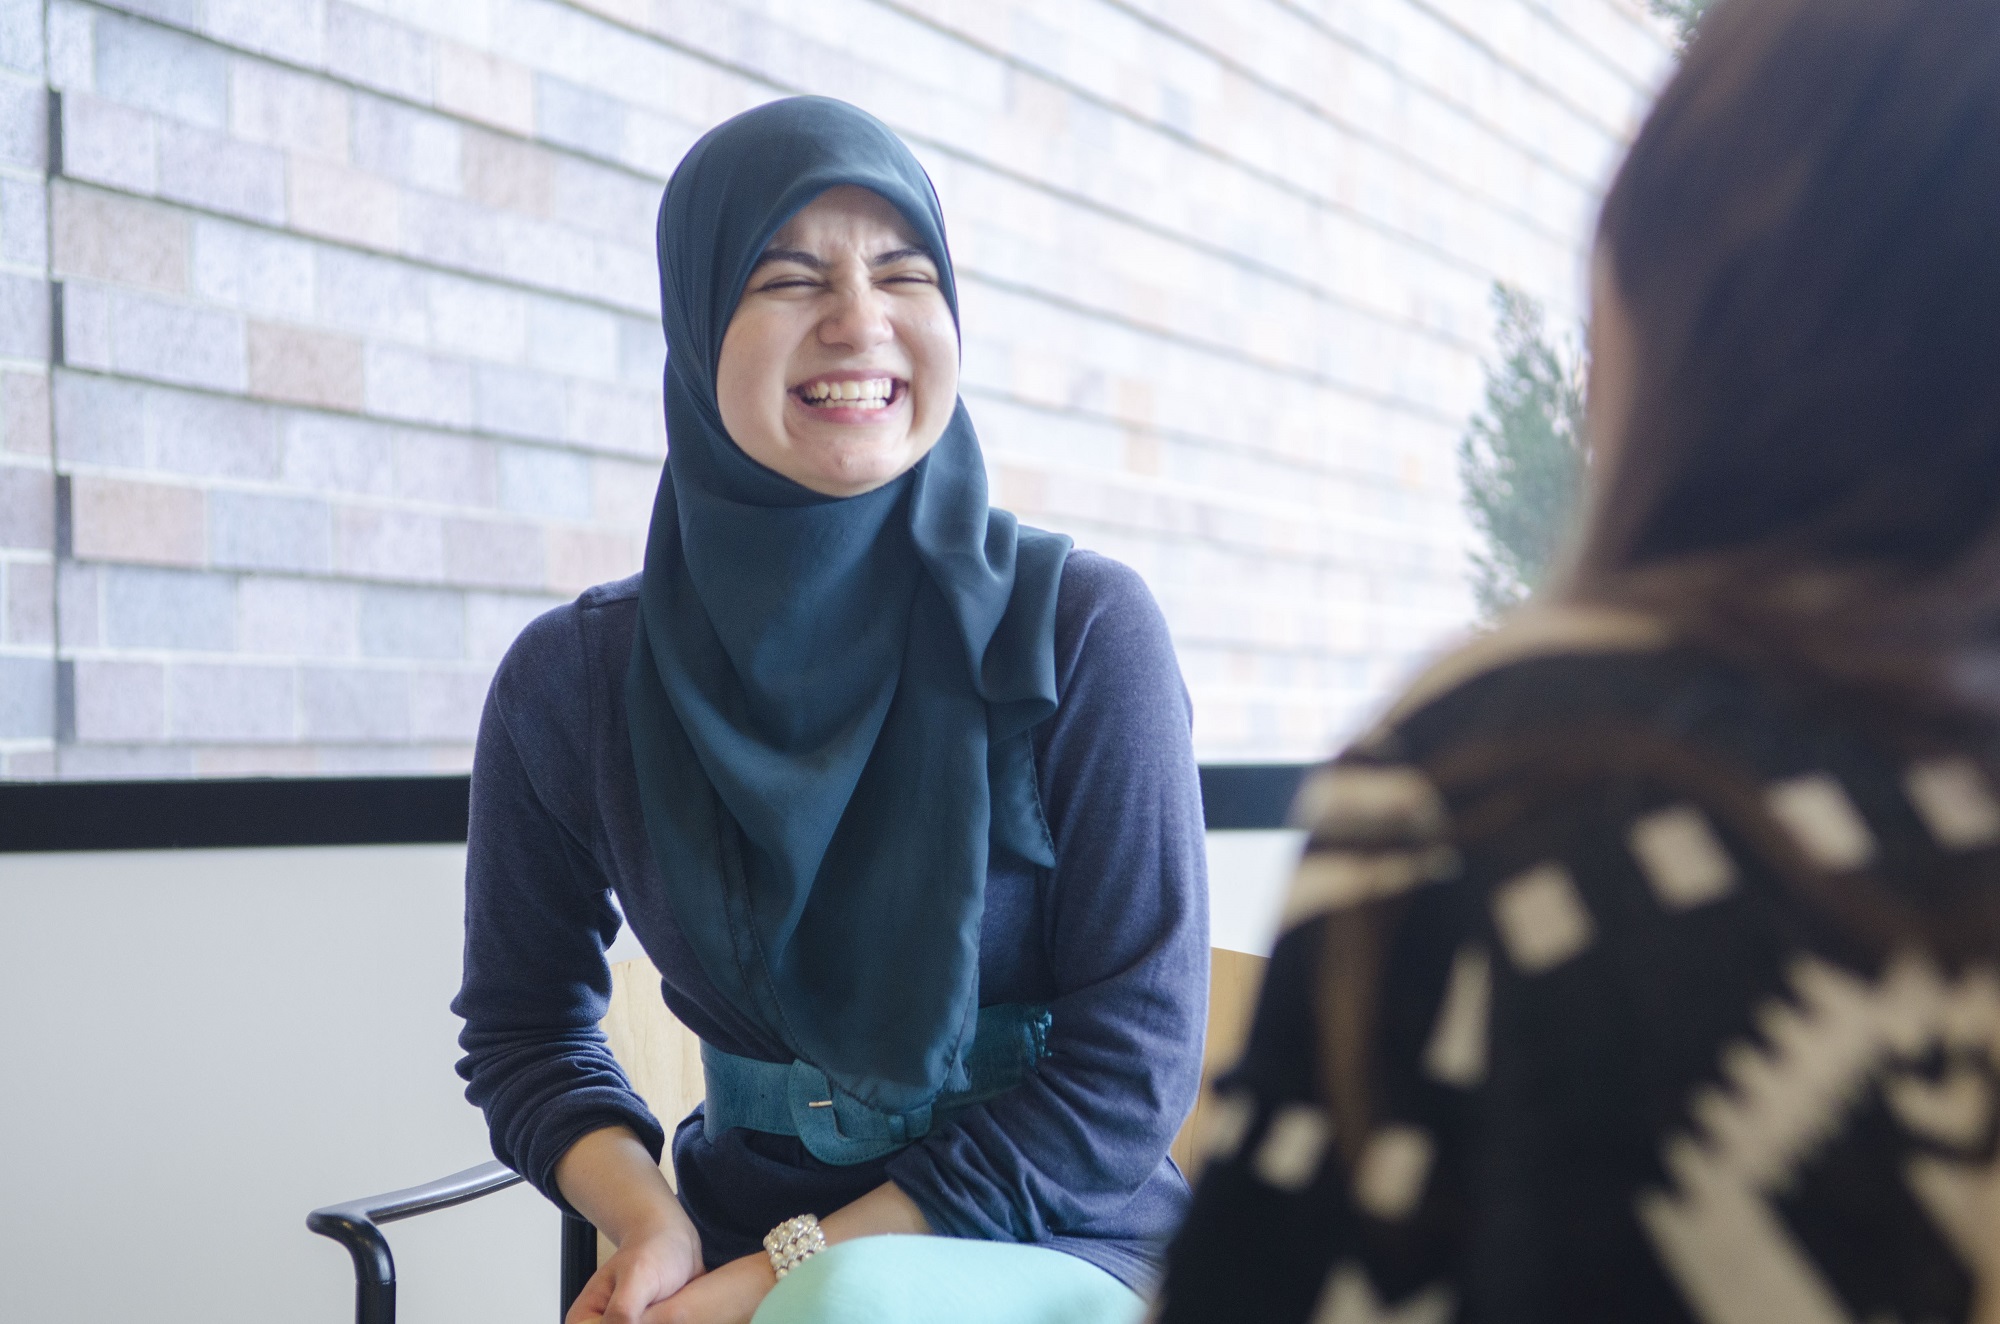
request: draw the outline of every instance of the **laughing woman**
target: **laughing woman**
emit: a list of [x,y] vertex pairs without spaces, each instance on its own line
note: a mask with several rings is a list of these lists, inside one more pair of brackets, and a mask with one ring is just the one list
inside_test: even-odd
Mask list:
[[[641,576],[596,588],[531,624],[501,665],[482,722],[473,782],[461,1068],[501,1158],[617,1244],[573,1309],[569,1321],[1112,1321],[1132,1316],[1188,1194],[1166,1151],[1196,1089],[1208,967],[1202,825],[1186,698],[1160,614],[1135,574],[989,507],[978,440],[958,394],[958,304],[938,203],[924,173],[900,141],[870,116],[836,101],[799,97],[726,122],[693,147],[667,187],[659,228],[671,444]],[[672,1136],[678,1200],[657,1167],[666,1138],[597,1033],[611,984],[604,954],[622,914],[662,973],[665,1002],[702,1040],[708,1100]]]

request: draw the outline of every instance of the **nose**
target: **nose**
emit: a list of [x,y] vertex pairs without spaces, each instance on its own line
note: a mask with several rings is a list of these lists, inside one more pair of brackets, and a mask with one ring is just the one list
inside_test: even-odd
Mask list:
[[837,288],[833,306],[819,325],[818,336],[827,347],[862,353],[894,338],[894,329],[890,321],[888,297],[870,281],[865,279],[843,281]]

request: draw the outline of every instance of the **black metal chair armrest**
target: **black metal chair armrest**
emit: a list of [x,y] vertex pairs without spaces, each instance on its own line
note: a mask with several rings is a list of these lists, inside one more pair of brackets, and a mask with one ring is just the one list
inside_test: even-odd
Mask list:
[[[356,1324],[394,1324],[396,1308],[394,1260],[380,1225],[448,1208],[522,1183],[523,1177],[496,1160],[420,1185],[312,1210],[306,1221],[308,1230],[341,1243],[351,1253],[356,1277]],[[562,1226],[560,1320],[596,1269],[597,1241],[595,1228],[585,1220],[565,1213]]]

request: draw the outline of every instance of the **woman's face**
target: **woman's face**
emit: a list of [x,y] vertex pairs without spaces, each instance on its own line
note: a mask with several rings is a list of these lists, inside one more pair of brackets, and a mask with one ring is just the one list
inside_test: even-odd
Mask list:
[[954,320],[939,287],[937,267],[887,200],[860,187],[841,186],[820,195],[776,234],[751,275],[722,343],[716,385],[721,418],[731,438],[753,460],[816,492],[843,498],[885,485],[915,465],[933,447],[953,414],[957,395],[958,347]]

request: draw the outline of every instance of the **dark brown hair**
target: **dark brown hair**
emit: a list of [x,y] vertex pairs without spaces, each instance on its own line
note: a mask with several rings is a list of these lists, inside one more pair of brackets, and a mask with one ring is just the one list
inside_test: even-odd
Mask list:
[[2000,711],[2000,464],[2000,6],[1993,0],[1724,0],[1710,13],[1619,172],[1603,209],[1599,242],[1637,341],[1632,410],[1602,468],[1566,588],[1569,597],[1655,609],[1687,628],[1854,685],[1934,705]]

